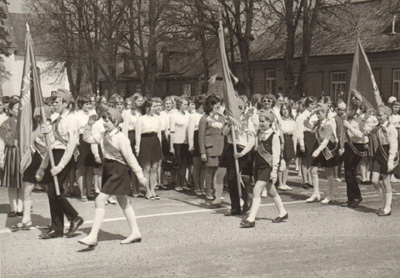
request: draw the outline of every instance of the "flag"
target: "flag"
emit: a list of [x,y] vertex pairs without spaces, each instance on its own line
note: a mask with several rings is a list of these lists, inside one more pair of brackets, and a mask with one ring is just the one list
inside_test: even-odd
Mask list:
[[[25,55],[20,96],[20,110],[18,116],[18,131],[17,135],[21,158],[20,167],[21,175],[30,164],[32,160],[31,143],[31,135],[36,125],[34,121],[33,114],[36,107],[44,108],[44,104],[37,70],[33,43],[28,24],[27,23],[27,28],[25,40]],[[31,87],[33,82],[33,88]]]
[[348,100],[350,100],[352,93],[359,97],[361,96],[363,102],[370,108],[375,108],[375,109],[379,106],[381,101],[377,101],[376,95],[380,97],[379,89],[376,82],[367,56],[366,55],[359,38],[357,38],[357,42],[352,67],[350,83]]
[[241,101],[236,94],[235,90],[234,90],[232,82],[231,77],[237,82],[237,78],[232,74],[229,68],[226,53],[225,46],[224,33],[222,24],[222,20],[219,23],[218,35],[219,39],[218,66],[218,71],[222,73],[224,87],[223,85],[223,99],[225,106],[226,111],[228,115],[239,122],[240,122],[241,111],[239,110],[238,105]]

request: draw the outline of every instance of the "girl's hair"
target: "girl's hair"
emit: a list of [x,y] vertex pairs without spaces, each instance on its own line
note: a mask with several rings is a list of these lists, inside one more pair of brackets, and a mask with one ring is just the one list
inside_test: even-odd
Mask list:
[[251,104],[253,107],[257,105],[259,102],[262,96],[261,94],[254,94],[251,98],[250,103],[251,101]]
[[142,106],[142,115],[147,115],[154,103],[157,103],[157,101],[153,98],[146,100]]
[[309,104],[312,104],[317,103],[317,99],[316,98],[312,96],[308,96],[308,98],[307,96],[304,103],[304,107],[307,108],[311,105]]
[[99,96],[96,101],[97,101],[98,104],[103,103],[107,103],[107,98],[104,96]]
[[165,103],[165,102],[170,101],[171,101],[172,105],[174,103],[173,98],[170,96],[168,96],[164,98],[164,105]]
[[110,112],[106,112],[106,113],[102,115],[105,116],[113,123],[113,124],[117,126],[117,125],[121,123],[122,122],[117,121],[114,117]]
[[120,103],[124,103],[124,100],[122,96],[117,95],[115,96],[111,99],[110,98],[110,102],[114,108],[116,105],[116,104]]
[[136,101],[141,98],[143,99],[143,97],[140,93],[137,93],[133,94],[130,98],[132,103],[131,104],[131,109],[136,110],[138,110],[142,108],[143,107],[137,107],[136,105]]
[[20,104],[20,99],[18,98],[11,98],[8,104],[8,115],[11,116],[10,110],[11,111],[15,105]]
[[280,111],[280,115],[283,116],[283,113],[282,112],[285,107],[288,110],[289,116],[291,119],[294,119],[292,111],[292,107],[290,103],[283,103],[281,106]]
[[207,97],[204,103],[204,111],[206,115],[209,115],[213,110],[213,106],[216,104],[221,102],[221,100],[215,95],[211,95]]
[[[275,106],[275,104],[276,100],[274,96],[270,94],[262,96],[259,102],[260,105],[259,106],[260,108],[258,109],[261,109],[265,107],[265,103],[267,102],[271,102],[271,108]],[[269,101],[270,100],[272,101]]]
[[85,95],[83,96],[79,96],[78,100],[77,101],[78,108],[80,109],[84,106],[83,105],[90,102],[90,100],[89,96]]
[[188,101],[189,100],[185,97],[178,97],[176,100],[176,108],[179,110],[180,109],[182,104],[184,101]]
[[204,105],[206,97],[205,99],[205,95],[199,95],[194,98],[195,108],[196,110],[200,108],[200,107]]

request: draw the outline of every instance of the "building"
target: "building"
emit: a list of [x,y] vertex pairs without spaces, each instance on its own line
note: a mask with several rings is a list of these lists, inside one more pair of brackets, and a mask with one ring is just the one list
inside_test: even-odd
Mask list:
[[[335,100],[342,91],[346,95],[350,81],[350,77],[358,30],[361,41],[370,62],[376,81],[381,93],[387,98],[392,95],[400,97],[400,33],[400,21],[394,21],[397,11],[391,1],[379,0],[372,0],[368,1],[359,1],[346,6],[333,6],[321,16],[325,26],[329,26],[329,31],[325,28],[318,27],[314,34],[309,62],[307,85],[307,95],[319,97],[323,95],[328,96]],[[265,33],[254,41],[251,48],[251,56],[254,85],[254,93],[276,93],[283,90],[284,86],[283,63],[285,39],[283,34],[277,34]],[[298,75],[301,50],[301,33],[296,36],[295,57],[293,64],[296,79]]]
[[[14,13],[8,13],[8,24],[9,32],[12,38],[12,43],[10,50],[11,55],[7,57],[4,56],[4,64],[5,68],[11,75],[7,78],[2,80],[0,86],[0,91],[4,96],[19,95],[21,85],[25,53],[26,22],[31,22],[35,20],[35,15],[30,14],[30,15]],[[66,72],[52,72],[47,70],[51,63],[46,56],[46,48],[35,42],[35,30],[31,28],[31,32],[35,47],[35,54],[38,70],[40,77],[41,86],[44,97],[50,96],[52,91],[56,91],[60,87],[69,89],[69,85]]]

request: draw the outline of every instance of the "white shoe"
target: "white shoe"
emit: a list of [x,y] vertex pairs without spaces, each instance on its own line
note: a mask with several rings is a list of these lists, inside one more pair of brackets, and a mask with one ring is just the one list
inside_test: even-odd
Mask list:
[[340,178],[335,178],[335,181],[338,182],[342,182],[342,179]]
[[268,197],[267,196],[267,190],[264,188],[261,193],[261,197],[264,198]]
[[288,190],[285,185],[280,185],[276,188],[279,190],[283,191],[287,191]]
[[327,197],[319,203],[321,203],[321,204],[325,205],[332,204],[334,201],[334,199],[329,197]]
[[318,201],[322,200],[321,199],[320,195],[315,195],[313,194],[312,196],[307,199],[306,200],[307,203],[312,203]]
[[106,201],[110,204],[117,204],[117,201],[112,197],[111,197]]
[[293,190],[293,188],[287,185],[285,185],[286,190],[291,191]]

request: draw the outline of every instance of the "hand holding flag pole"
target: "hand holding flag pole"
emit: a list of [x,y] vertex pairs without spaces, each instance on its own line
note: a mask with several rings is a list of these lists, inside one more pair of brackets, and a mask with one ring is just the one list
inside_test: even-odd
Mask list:
[[[25,47],[26,51],[23,70],[23,74],[20,97],[21,103],[18,119],[18,138],[21,156],[21,174],[23,174],[26,169],[30,164],[32,160],[32,155],[30,146],[31,144],[30,140],[33,129],[33,112],[35,107],[39,107],[41,111],[42,122],[45,123],[47,122],[44,106],[43,97],[36,65],[34,53],[33,43],[28,23],[26,23],[26,30]],[[53,154],[51,150],[51,143],[50,134],[45,135],[46,144],[51,165],[52,169],[55,165]],[[56,195],[60,195],[60,191],[57,176],[53,176]],[[31,75],[33,79],[33,90],[31,90]]]

